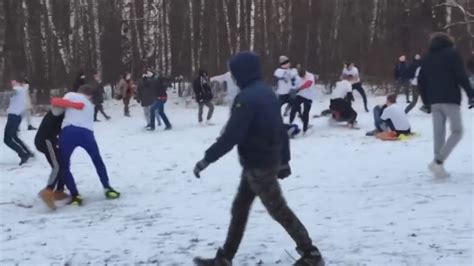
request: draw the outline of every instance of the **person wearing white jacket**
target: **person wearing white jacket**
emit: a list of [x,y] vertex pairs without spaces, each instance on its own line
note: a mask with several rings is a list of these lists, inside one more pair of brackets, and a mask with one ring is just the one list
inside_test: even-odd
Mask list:
[[309,115],[314,97],[315,97],[315,76],[311,73],[307,72],[304,68],[300,67],[298,70],[298,75],[295,82],[297,95],[292,102],[292,107],[290,115],[290,124],[292,124],[294,120],[297,113],[301,113],[301,104],[303,104],[303,113],[301,114],[301,118],[303,122],[303,131],[305,134],[308,129],[309,123]]
[[21,165],[27,162],[29,158],[33,157],[33,153],[29,149],[18,136],[18,130],[21,123],[22,118],[22,114],[27,110],[27,103],[28,91],[21,80],[22,79],[16,79],[11,81],[13,92],[8,109],[7,110],[8,116],[4,134],[4,143],[13,150],[17,153],[20,158],[20,165]]
[[296,89],[295,84],[297,76],[297,70],[291,67],[290,61],[288,57],[282,54],[279,58],[280,67],[274,71],[274,75],[277,80],[277,88],[276,93],[280,101],[280,105],[288,104],[291,105],[291,100],[290,91]]

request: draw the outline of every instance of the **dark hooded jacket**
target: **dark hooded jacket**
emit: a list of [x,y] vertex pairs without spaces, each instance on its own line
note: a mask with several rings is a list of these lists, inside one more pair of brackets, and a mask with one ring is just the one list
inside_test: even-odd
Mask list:
[[409,68],[407,63],[403,61],[399,61],[396,65],[394,69],[394,76],[395,80],[400,81],[405,81],[410,79],[409,74]]
[[237,144],[241,163],[244,168],[252,169],[257,168],[269,168],[276,167],[289,162],[290,158],[289,143],[288,136],[285,129],[280,112],[280,105],[278,100],[272,89],[261,80],[261,73],[260,60],[257,55],[251,52],[242,52],[232,58],[229,65],[232,74],[235,78],[237,84],[241,90],[236,97],[232,107],[231,114],[223,133],[216,142],[205,152],[205,160],[210,163],[214,162],[231,150]]
[[418,79],[418,83],[420,94],[425,105],[429,105],[443,103],[455,104],[460,105],[461,101],[461,86],[471,100],[474,96],[474,92],[469,82],[464,66],[462,58],[454,48],[454,44],[448,35],[438,35],[432,38],[429,53],[421,60],[421,68]]

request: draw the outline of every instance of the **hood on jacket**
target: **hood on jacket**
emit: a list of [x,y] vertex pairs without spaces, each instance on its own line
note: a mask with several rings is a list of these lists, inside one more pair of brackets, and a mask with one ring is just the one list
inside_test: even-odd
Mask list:
[[443,32],[436,32],[431,35],[430,39],[430,43],[429,52],[432,53],[442,50],[446,48],[454,47],[455,42],[453,38],[448,34]]
[[229,64],[230,70],[236,82],[240,89],[242,89],[249,85],[256,80],[260,80],[262,76],[261,71],[261,65],[259,57],[254,53],[249,51],[245,51],[239,53],[231,59]]

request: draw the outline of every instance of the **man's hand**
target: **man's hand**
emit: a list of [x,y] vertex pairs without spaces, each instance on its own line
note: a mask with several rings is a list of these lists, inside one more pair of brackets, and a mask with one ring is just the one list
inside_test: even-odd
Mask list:
[[200,161],[196,163],[196,164],[193,171],[196,178],[200,178],[200,172],[207,168],[209,165],[209,163],[203,159],[203,160]]
[[426,113],[429,114],[431,113],[431,107],[428,105],[423,105],[420,109],[421,111]]
[[278,177],[280,179],[284,179],[290,176],[291,174],[291,169],[289,165],[290,164],[283,164],[285,165],[281,165],[279,170]]

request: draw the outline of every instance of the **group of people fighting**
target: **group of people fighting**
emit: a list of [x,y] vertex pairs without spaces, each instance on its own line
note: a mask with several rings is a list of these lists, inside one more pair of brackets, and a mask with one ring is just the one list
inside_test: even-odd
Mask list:
[[[288,125],[284,125],[281,107],[286,103],[291,104],[290,123],[299,115],[303,122],[303,132],[308,130],[309,114],[313,97],[315,76],[299,66],[295,69],[291,69],[289,59],[285,56],[280,57],[280,67],[274,74],[278,81],[276,92],[263,81],[260,58],[254,52],[240,52],[229,61],[229,68],[234,81],[240,90],[233,101],[230,116],[219,138],[206,151],[202,159],[197,162],[193,172],[198,179],[204,170],[238,145],[239,160],[243,169],[237,194],[232,205],[231,219],[226,240],[213,259],[194,258],[195,265],[231,265],[242,239],[253,201],[258,197],[273,219],[280,223],[296,243],[296,249],[301,256],[294,265],[323,266],[324,261],[319,249],[315,246],[304,225],[287,205],[278,181],[291,175]],[[79,80],[72,90],[62,98],[52,98],[50,109],[42,120],[35,139],[36,148],[45,155],[52,169],[46,188],[39,194],[51,208],[55,208],[54,200],[69,197],[64,192],[64,185],[71,192],[71,204],[81,205],[82,201],[70,170],[71,156],[76,146],[85,149],[93,161],[105,192],[105,198],[112,199],[120,198],[120,193],[112,188],[93,133],[93,125],[99,111],[108,119],[101,105],[104,98],[96,97],[97,87]],[[444,33],[432,34],[429,52],[421,59],[417,75],[418,90],[426,110],[432,113],[434,129],[434,159],[428,168],[438,177],[448,177],[443,164],[462,136],[461,107],[461,86],[468,96],[470,108],[474,105],[474,93],[472,86],[474,79],[474,58],[467,65],[472,77],[469,82],[461,57],[454,49],[454,42],[450,36]],[[350,105],[353,90],[360,92],[364,100],[364,108],[368,111],[366,99],[357,68],[352,64],[347,64],[331,98],[329,111],[334,118],[341,117],[348,118],[348,124],[354,126],[357,115]],[[137,95],[147,115],[148,130],[154,130],[155,111],[159,114],[168,129],[172,129],[163,108],[167,98],[166,89],[152,69],[146,69],[138,86]],[[22,114],[27,109],[26,92],[21,79],[12,81],[14,94],[11,99],[5,135],[5,143],[17,152],[21,160],[20,164],[25,163],[32,154],[16,135]],[[377,133],[392,132],[399,134],[410,134],[409,122],[399,116],[406,111],[396,104],[397,94],[388,96],[385,104],[374,108],[375,125]],[[207,106],[209,111],[206,121],[210,122],[213,113],[212,94],[207,73],[202,70],[192,83],[199,106],[198,121],[203,122],[203,107]],[[128,103],[134,92],[134,86],[129,73],[125,73],[119,83],[125,105],[124,114],[129,115]],[[450,122],[451,134],[446,141],[446,121]],[[97,72],[93,79],[100,85],[100,76]]]

